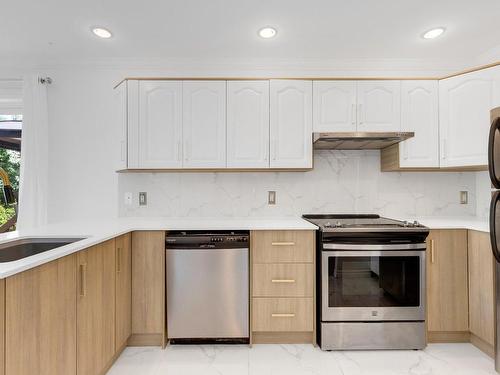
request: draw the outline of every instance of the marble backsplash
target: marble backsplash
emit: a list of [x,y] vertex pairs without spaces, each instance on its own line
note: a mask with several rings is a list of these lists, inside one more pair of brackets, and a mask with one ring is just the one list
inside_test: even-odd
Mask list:
[[[392,173],[380,173],[380,156],[378,151],[316,151],[314,155],[314,170],[305,172],[217,173],[153,173],[119,174],[120,216],[216,217],[247,216],[261,217],[276,216],[295,216],[307,213],[375,213],[396,217],[466,215],[476,215],[479,205],[476,198],[476,182],[482,180],[473,173],[438,173],[434,172]],[[139,206],[137,200],[140,190],[148,193],[148,206]],[[463,206],[459,201],[459,193],[462,189],[469,192],[469,203]],[[267,191],[276,191],[277,197],[276,205],[267,205]],[[123,198],[125,192],[133,192],[133,205],[124,205]]]

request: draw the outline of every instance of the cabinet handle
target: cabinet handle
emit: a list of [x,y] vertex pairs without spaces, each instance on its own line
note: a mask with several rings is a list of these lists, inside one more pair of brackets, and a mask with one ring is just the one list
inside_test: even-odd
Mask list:
[[121,161],[126,161],[126,148],[125,141],[122,140],[121,143]]
[[363,120],[362,117],[363,119],[362,112],[363,108],[363,104],[360,103],[359,106],[359,123],[360,125],[363,124]]
[[356,106],[353,102],[351,109],[351,121],[352,125],[355,125],[356,124],[355,113],[355,106]]
[[295,317],[295,314],[293,313],[273,313],[272,312],[271,317],[276,318],[290,318]]
[[183,142],[179,141],[177,143],[177,157],[178,161],[181,161],[182,159],[182,143]]
[[272,279],[271,282],[274,283],[295,283],[295,280],[293,279]]
[[431,260],[431,264],[434,264],[435,260],[434,253],[434,241],[432,238],[430,241],[431,252],[430,250]]
[[441,153],[442,155],[442,159],[446,159],[447,155],[446,148],[446,139],[443,139],[442,142],[442,148]]
[[80,264],[79,268],[80,278],[80,295],[81,297],[85,297],[86,295],[86,269],[87,265],[85,262],[84,264]]
[[116,268],[118,274],[119,273],[121,272],[121,260],[122,248],[118,247],[117,250],[117,264]]
[[272,246],[294,246],[295,244],[295,242],[272,242]]

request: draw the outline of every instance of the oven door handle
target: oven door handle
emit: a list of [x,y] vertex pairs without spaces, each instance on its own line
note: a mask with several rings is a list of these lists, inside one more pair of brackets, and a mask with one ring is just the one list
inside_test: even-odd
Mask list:
[[426,242],[423,243],[401,244],[385,244],[381,245],[375,244],[363,244],[365,245],[357,244],[351,244],[329,243],[323,243],[322,247],[326,250],[380,250],[380,251],[387,250],[391,251],[394,250],[426,250]]
[[382,256],[405,257],[416,257],[414,256],[425,258],[425,251],[417,250],[410,250],[396,251],[392,250],[388,251],[379,251],[375,250],[367,251],[365,250],[361,251],[357,250],[355,251],[323,251],[322,254],[324,262],[327,262],[329,257],[378,257]]

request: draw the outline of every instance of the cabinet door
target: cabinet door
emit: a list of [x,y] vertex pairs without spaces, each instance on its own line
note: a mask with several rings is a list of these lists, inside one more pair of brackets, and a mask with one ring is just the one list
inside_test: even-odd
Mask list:
[[469,329],[467,265],[467,230],[432,230],[427,240],[427,323],[428,331],[435,332],[467,332]]
[[184,161],[183,166],[187,168],[226,168],[226,81],[183,81],[183,133]]
[[356,81],[313,81],[313,128],[314,132],[355,132],[357,127],[356,110]]
[[100,374],[110,363],[115,353],[115,241],[111,240],[77,253],[78,273],[77,326],[77,371],[78,375],[93,375]]
[[76,255],[70,255],[57,260],[7,278],[5,282],[5,374],[10,375],[31,375],[76,374],[77,360],[76,322],[77,318],[76,303],[76,284],[77,280],[76,265]]
[[271,80],[270,85],[270,126],[271,154],[272,156],[270,164],[271,168],[312,168],[312,81],[290,80]]
[[401,114],[401,130],[406,132],[415,132],[415,136],[400,144],[400,167],[439,167],[439,125],[438,121],[439,117],[438,102],[438,81],[421,81],[402,81]]
[[138,148],[139,168],[178,168],[182,167],[182,82],[178,81],[139,81],[139,115],[138,138]]
[[357,116],[358,126],[356,130],[366,132],[387,132],[400,130],[401,96],[401,82],[396,80],[392,81],[381,81],[358,81],[357,88],[358,118]]
[[493,81],[491,75],[491,71],[487,70],[475,72],[439,81],[440,123],[441,151],[440,163],[444,167],[450,167],[484,165],[488,165],[487,154],[487,145],[490,122],[490,111],[493,105]]
[[494,346],[495,317],[494,269],[495,264],[492,252],[488,233],[473,231],[469,231],[468,245],[469,273],[469,295],[470,317],[470,332],[492,346]]
[[132,344],[145,345],[164,345],[165,341],[165,231],[134,231],[132,235]]
[[127,89],[128,81],[124,81],[119,86],[115,88],[113,95],[114,107],[114,124],[116,128],[118,136],[117,148],[118,150],[118,156],[117,169],[127,169],[127,121],[128,117],[127,110]]
[[227,167],[232,168],[269,168],[269,81],[227,81]]
[[116,253],[116,339],[115,350],[119,350],[126,345],[127,341],[131,334],[131,304],[132,284],[131,241],[131,234],[129,233],[115,239]]

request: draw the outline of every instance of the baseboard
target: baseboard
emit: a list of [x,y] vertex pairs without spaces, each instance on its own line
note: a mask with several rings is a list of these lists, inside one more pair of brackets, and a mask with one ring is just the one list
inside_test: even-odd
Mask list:
[[431,332],[427,332],[427,343],[457,343],[470,342],[470,334],[468,331],[458,332],[441,332],[433,331]]
[[494,346],[477,336],[472,333],[470,335],[470,343],[472,344],[489,356],[493,358],[495,357],[495,351]]
[[165,335],[159,334],[133,334],[129,337],[128,341],[127,346],[158,346],[163,347],[163,336]]
[[105,367],[100,373],[100,375],[105,375],[115,362],[122,353],[127,346],[127,344],[124,344],[117,350],[112,358]]
[[313,344],[313,332],[252,332],[252,344],[276,344],[287,343],[291,344],[302,343],[309,343]]

